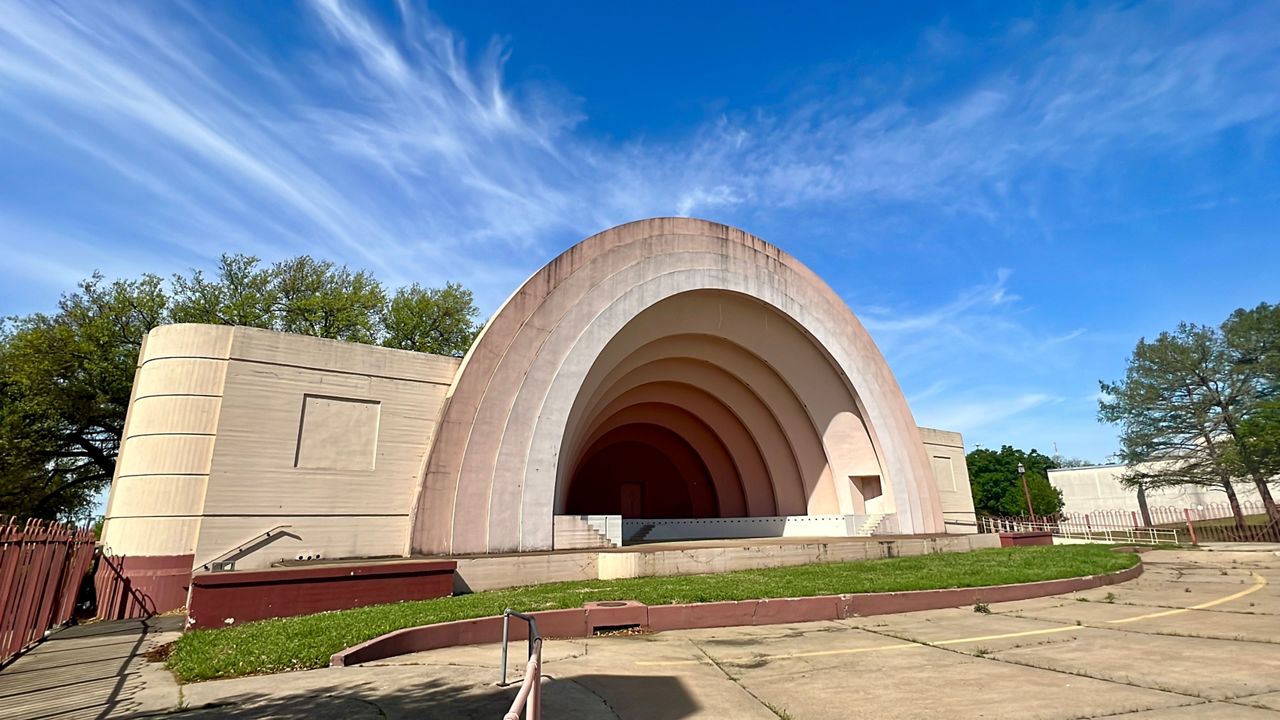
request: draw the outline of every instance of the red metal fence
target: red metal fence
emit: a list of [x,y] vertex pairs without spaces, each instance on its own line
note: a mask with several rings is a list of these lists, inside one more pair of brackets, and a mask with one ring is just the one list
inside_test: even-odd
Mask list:
[[112,555],[108,547],[99,554],[94,581],[98,620],[112,620],[149,617],[185,606],[192,573],[193,556],[126,557]]
[[21,524],[9,519],[0,523],[0,664],[5,662],[44,636],[45,632],[71,620],[78,591],[92,561],[95,539],[91,530],[74,528],[55,523],[32,520]]

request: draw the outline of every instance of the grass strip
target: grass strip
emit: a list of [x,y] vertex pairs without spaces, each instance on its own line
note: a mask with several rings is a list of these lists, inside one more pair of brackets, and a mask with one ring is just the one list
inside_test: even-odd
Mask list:
[[1067,545],[993,549],[877,560],[763,569],[700,575],[560,582],[418,601],[412,601],[249,623],[241,626],[188,632],[177,643],[166,664],[181,682],[187,682],[324,667],[335,652],[392,631],[408,627],[501,614],[505,607],[526,611],[580,607],[585,602],[607,600],[636,600],[649,605],[970,587],[1032,582],[1119,571],[1138,563],[1136,555],[1114,552],[1102,545]]

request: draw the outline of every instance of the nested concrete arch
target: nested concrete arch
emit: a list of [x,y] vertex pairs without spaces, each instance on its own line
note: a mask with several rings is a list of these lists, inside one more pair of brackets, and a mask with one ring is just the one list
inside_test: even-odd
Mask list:
[[[775,310],[740,293],[717,290],[695,290],[665,298],[641,312],[614,336],[597,360],[596,367],[624,366],[637,351],[649,355],[664,346],[653,342],[668,337],[707,337],[719,343],[701,343],[698,358],[719,366],[731,366],[748,373],[752,364],[768,367],[772,372],[754,374],[772,403],[784,414],[792,446],[804,448],[797,456],[803,467],[803,503],[789,514],[831,515],[860,513],[860,498],[856,498],[849,477],[880,475],[878,456],[870,435],[860,427],[859,410],[845,380],[813,342]],[[590,373],[577,397],[581,399],[592,395],[611,381],[611,374]],[[566,437],[573,437],[572,428],[591,413],[575,402]],[[895,492],[891,489],[879,503],[892,508]]]
[[[811,500],[821,505],[816,490],[827,464],[820,433],[797,393],[766,361],[743,346],[718,335],[687,333],[665,334],[670,311],[681,312],[679,306],[664,306],[665,312],[661,316],[650,314],[648,322],[635,322],[609,344],[584,383],[584,389],[571,411],[569,425],[574,428],[582,417],[591,417],[600,395],[626,385],[628,376],[644,365],[676,358],[699,360],[701,367],[690,371],[705,375],[712,369],[732,377],[749,393],[756,396],[763,408],[753,407],[749,400],[732,404],[759,437],[761,446],[769,449],[770,470],[776,489],[778,511],[782,514],[804,514],[808,512],[836,512],[831,508],[810,507]],[[794,482],[784,460],[788,455],[796,462],[797,477]],[[782,435],[785,449],[772,436],[775,425]],[[560,482],[571,468],[562,462]],[[722,309],[716,307],[716,323],[720,322]],[[735,398],[734,392],[726,388],[726,399]]]
[[[723,437],[726,445],[744,450],[734,454],[748,456],[741,462],[747,515],[805,514],[805,491],[799,466],[785,431],[767,404],[737,378],[720,368],[698,360],[678,357],[663,359],[644,364],[621,377],[593,404],[587,417],[605,417],[624,403],[639,401],[652,397],[674,404],[681,404],[700,416]],[[573,460],[582,445],[581,430],[566,439],[566,460]],[[559,488],[566,487],[574,462],[565,462],[560,464],[565,471],[558,483]],[[582,423],[582,428],[588,431],[594,426]]]
[[621,489],[623,485],[642,485],[647,492],[638,500],[647,507],[640,511],[664,517],[712,517],[717,514],[719,501],[711,470],[705,462],[705,453],[695,448],[688,437],[668,427],[640,421],[621,423],[600,435],[582,459],[580,469],[587,481],[574,488],[568,499],[571,514],[625,514]]
[[[736,486],[722,490],[716,485],[721,498],[719,517],[772,516],[776,505],[767,464],[754,435],[720,398],[702,389],[686,383],[662,381],[637,385],[620,394],[601,409],[584,440],[574,446],[590,446],[601,429],[617,422],[615,418],[631,408],[645,407],[654,413],[654,423],[664,423],[667,416],[677,412],[686,413],[697,419],[727,452],[734,465]],[[566,456],[566,464],[578,468],[581,451],[571,451]],[[561,496],[576,478],[570,474],[568,482],[558,483],[557,494]],[[557,512],[562,505],[557,497]]]
[[493,318],[469,353],[456,377],[424,473],[414,520],[413,549],[425,552],[478,552],[550,548],[552,522],[563,447],[573,410],[588,377],[598,368],[605,349],[632,321],[651,322],[666,299],[688,294],[680,315],[666,318],[665,334],[714,334],[750,348],[790,384],[818,430],[828,461],[818,484],[838,508],[853,507],[846,471],[880,476],[902,532],[941,532],[941,512],[920,436],[895,380],[869,336],[835,293],[794,258],[745,232],[700,220],[669,218],[628,223],[575,245],[528,280]]
[[[615,411],[602,421],[588,439],[588,449],[598,447],[599,438],[618,428],[630,425],[646,425],[663,428],[679,436],[697,455],[711,480],[717,500],[715,507],[704,517],[739,517],[747,515],[739,461],[746,456],[742,448],[729,448],[719,433],[685,405],[674,405],[656,400],[652,400],[628,405]],[[586,509],[579,514],[604,514],[604,509]],[[577,463],[580,469],[585,457]]]

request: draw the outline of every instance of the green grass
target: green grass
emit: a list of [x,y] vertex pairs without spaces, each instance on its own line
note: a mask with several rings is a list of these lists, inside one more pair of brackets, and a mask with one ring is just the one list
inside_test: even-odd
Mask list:
[[634,599],[649,605],[784,597],[968,587],[1048,580],[1116,571],[1135,565],[1138,557],[1095,544],[997,549],[834,564],[824,564],[702,575],[563,582],[262,621],[241,626],[188,632],[177,643],[166,664],[182,682],[325,667],[332,653],[394,630],[421,625],[501,614],[504,608],[528,611],[579,607],[587,601]]
[[[1205,520],[1193,519],[1193,523],[1196,528],[1207,527],[1222,527],[1234,529],[1236,520],[1232,517]],[[1255,529],[1264,527],[1269,524],[1269,518],[1264,514],[1246,515],[1244,519],[1247,527]],[[1186,526],[1185,521],[1157,525],[1156,527],[1185,530]]]
[[[1211,542],[1268,541],[1273,539],[1267,531],[1271,520],[1264,514],[1245,515],[1245,529],[1241,531],[1236,530],[1234,518],[1230,517],[1205,520],[1193,520],[1197,541],[1201,543]],[[1156,527],[1175,530],[1180,543],[1189,544],[1191,540],[1185,521],[1181,522],[1167,523]]]

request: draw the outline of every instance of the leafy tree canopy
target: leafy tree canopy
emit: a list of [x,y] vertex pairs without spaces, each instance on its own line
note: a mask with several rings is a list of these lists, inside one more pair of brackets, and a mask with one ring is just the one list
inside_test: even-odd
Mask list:
[[1027,503],[1017,468],[1020,463],[1024,466],[1027,483],[1035,513],[1039,516],[1052,516],[1061,512],[1063,505],[1062,493],[1048,482],[1048,470],[1058,467],[1054,459],[1033,449],[1028,452],[1005,445],[998,451],[981,448],[971,451],[966,457],[976,512],[981,515],[1018,516],[1028,515]]
[[168,281],[150,273],[134,280],[109,281],[97,273],[61,299],[56,312],[0,320],[0,515],[85,520],[98,493],[109,484],[113,475],[138,354],[145,334],[158,325],[174,322],[240,325],[454,356],[465,354],[479,329],[472,292],[453,282],[442,288],[405,287],[390,294],[372,274],[303,255],[267,266],[248,255],[224,255],[211,276],[197,269]]
[[1076,468],[1092,466],[1098,464],[1089,460],[1076,457],[1069,457],[1058,454],[1054,454],[1051,458],[1054,463],[1056,468]]
[[424,288],[416,284],[397,290],[382,309],[381,321],[385,334],[382,340],[382,345],[413,351],[440,354],[457,354],[456,349],[470,346],[476,334],[475,318],[478,314],[471,291],[456,283],[448,283],[444,288]]
[[1113,383],[1101,382],[1100,419],[1120,426],[1121,458],[1130,469],[1122,480],[1136,489],[1195,483],[1224,491],[1240,525],[1244,523],[1233,484],[1240,482],[1250,483],[1257,489],[1272,520],[1280,521],[1280,515],[1270,491],[1280,465],[1280,416],[1275,403],[1280,400],[1280,307],[1263,303],[1251,310],[1238,309],[1219,327],[1182,323],[1152,340],[1140,339],[1130,358],[1123,380]]

